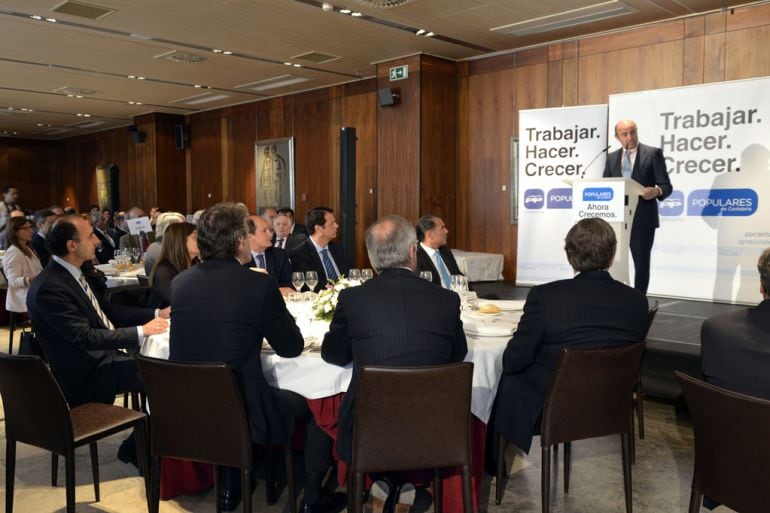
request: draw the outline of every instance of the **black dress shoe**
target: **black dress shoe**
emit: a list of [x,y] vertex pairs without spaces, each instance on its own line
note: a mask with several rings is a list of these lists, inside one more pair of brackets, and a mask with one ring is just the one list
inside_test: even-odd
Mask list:
[[323,498],[321,502],[310,504],[303,502],[300,504],[299,513],[338,513],[347,507],[347,495],[341,492],[336,492]]
[[235,511],[238,508],[241,498],[240,490],[234,489],[222,489],[219,498],[221,510],[227,512]]

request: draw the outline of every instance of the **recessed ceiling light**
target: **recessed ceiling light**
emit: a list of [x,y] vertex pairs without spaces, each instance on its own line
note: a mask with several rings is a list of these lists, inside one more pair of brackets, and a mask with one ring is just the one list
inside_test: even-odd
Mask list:
[[359,17],[363,16],[363,14],[359,12],[352,12],[351,15],[353,17]]
[[41,20],[43,19],[42,16],[38,15],[31,15],[30,18],[37,20]]
[[427,31],[424,29],[418,29],[415,34],[415,35],[419,36],[425,33]]
[[213,49],[212,51],[215,53],[221,53],[224,51],[220,49]]
[[425,37],[433,37],[435,34],[433,32],[429,32],[425,34]]
[[135,79],[137,77],[134,75],[128,75],[127,78],[131,79]]
[[145,77],[141,76],[137,76],[137,78],[136,76],[137,80],[145,80]]
[[228,50],[222,52],[224,53],[222,54],[227,55],[232,55],[233,52]]
[[292,66],[293,64],[290,62],[284,62],[284,65],[288,66]]
[[340,11],[339,12],[343,14],[351,14],[352,11],[349,9],[340,9]]
[[301,67],[301,64],[296,63],[292,65],[294,66],[292,67],[297,67],[297,68]]
[[204,86],[199,84],[194,84],[194,87],[197,88],[201,88]]
[[47,22],[56,23],[58,20],[54,18],[50,17],[45,18],[45,19]]

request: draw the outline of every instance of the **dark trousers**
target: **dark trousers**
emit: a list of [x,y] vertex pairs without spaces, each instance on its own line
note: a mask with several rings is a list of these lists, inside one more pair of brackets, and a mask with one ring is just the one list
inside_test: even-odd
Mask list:
[[[276,390],[276,394],[286,406],[293,418],[288,420],[288,424],[292,426],[299,422],[306,423],[304,446],[305,485],[304,502],[312,505],[323,501],[322,482],[326,471],[332,462],[331,453],[333,441],[316,423],[305,398],[293,392],[285,390]],[[222,489],[236,489],[240,487],[240,472],[238,468],[222,467]],[[252,467],[256,466],[253,462]]]
[[650,270],[651,250],[653,245],[655,233],[655,228],[651,229],[632,229],[630,239],[630,250],[633,258],[635,271],[635,283],[634,288],[646,294],[650,278]]

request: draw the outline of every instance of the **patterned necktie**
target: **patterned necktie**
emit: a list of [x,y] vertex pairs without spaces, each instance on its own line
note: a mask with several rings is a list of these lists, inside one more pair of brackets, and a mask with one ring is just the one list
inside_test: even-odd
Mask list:
[[438,250],[433,253],[435,263],[440,275],[443,287],[448,289],[451,288],[451,277],[447,268],[440,255]]
[[621,172],[623,177],[631,177],[632,173],[631,155],[631,151],[626,150],[622,164]]
[[149,241],[146,235],[142,232],[140,235],[140,249],[142,253],[146,252],[147,249],[149,245]]
[[338,276],[330,257],[327,249],[323,249],[321,252],[322,260],[328,279],[332,281],[338,281]]
[[91,303],[98,316],[104,325],[106,327],[110,330],[116,329],[107,316],[101,308],[97,299],[91,290],[87,283],[85,276],[81,274],[79,281]]
[[257,267],[259,268],[266,269],[265,261],[265,257],[264,254],[258,254],[257,256],[256,254],[256,259]]

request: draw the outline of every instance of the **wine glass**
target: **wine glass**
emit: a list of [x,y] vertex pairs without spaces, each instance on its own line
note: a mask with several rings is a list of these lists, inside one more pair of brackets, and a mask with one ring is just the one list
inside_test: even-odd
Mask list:
[[460,275],[452,275],[451,278],[450,285],[450,289],[455,292],[459,294],[462,292],[462,282],[461,280],[462,276]]
[[358,269],[350,269],[349,274],[349,279],[352,281],[360,282],[361,280],[361,271]]
[[303,272],[292,272],[292,284],[296,291],[299,293],[305,283],[305,276]]
[[362,283],[373,278],[373,273],[372,269],[368,268],[366,268],[361,270],[361,279]]
[[318,283],[318,276],[316,271],[307,271],[305,274],[305,282],[310,289],[311,292],[313,292]]
[[421,278],[426,280],[432,282],[433,279],[431,271],[421,271],[419,275],[420,277]]

